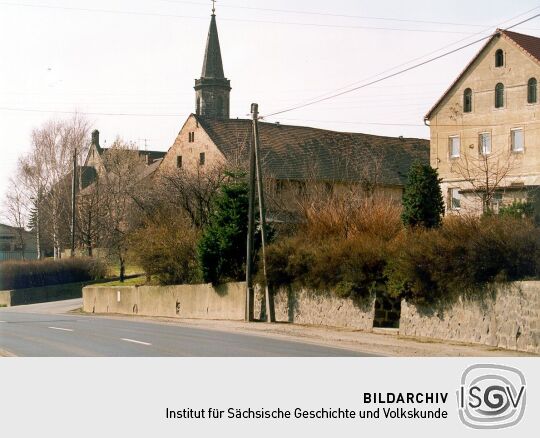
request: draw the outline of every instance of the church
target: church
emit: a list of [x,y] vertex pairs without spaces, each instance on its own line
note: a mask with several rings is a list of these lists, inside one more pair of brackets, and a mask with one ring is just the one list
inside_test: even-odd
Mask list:
[[[410,166],[415,160],[429,164],[429,140],[414,138],[392,137],[333,131],[308,127],[261,122],[259,128],[261,158],[264,177],[275,181],[280,188],[293,187],[297,189],[314,182],[322,183],[332,190],[340,186],[360,185],[373,186],[396,200],[400,200]],[[173,144],[158,165],[154,176],[168,172],[182,171],[189,172],[200,172],[218,165],[247,161],[252,139],[252,119],[230,118],[231,83],[224,72],[215,13],[213,9],[210,23],[203,63],[201,77],[195,80],[195,112],[189,115],[180,130]]]
[[[429,164],[429,140],[416,138],[392,137],[336,131],[275,123],[259,122],[260,147],[263,175],[282,196],[303,191],[312,184],[319,184],[332,191],[353,185],[400,201],[409,169],[414,161]],[[251,119],[230,118],[231,81],[225,77],[215,13],[213,9],[204,56],[201,77],[195,80],[195,111],[187,117],[174,142],[167,152],[153,151],[138,151],[146,165],[142,175],[138,175],[139,179],[158,178],[170,172],[201,172],[220,166],[235,166],[247,162],[253,136]],[[98,130],[92,132],[92,142],[81,173],[83,177],[82,189],[88,186],[104,171],[103,156],[107,149],[100,146]]]

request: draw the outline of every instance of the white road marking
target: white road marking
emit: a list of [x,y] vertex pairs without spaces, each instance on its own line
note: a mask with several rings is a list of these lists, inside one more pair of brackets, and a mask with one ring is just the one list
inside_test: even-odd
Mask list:
[[7,323],[7,321],[0,321],[0,323]]
[[47,328],[51,329],[65,331],[72,332],[75,330],[71,329],[56,327],[51,327],[53,326]]
[[127,342],[131,342],[134,343],[149,346],[153,344],[145,342],[144,342],[131,339],[127,338],[122,338],[120,339]]

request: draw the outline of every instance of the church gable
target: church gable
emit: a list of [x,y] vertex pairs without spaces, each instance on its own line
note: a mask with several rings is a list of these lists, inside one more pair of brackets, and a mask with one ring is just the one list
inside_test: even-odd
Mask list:
[[187,171],[195,171],[211,168],[225,162],[225,157],[199,122],[198,118],[192,114],[188,118],[181,129],[171,147],[164,158],[160,166],[159,172],[169,172],[178,169],[183,169]]

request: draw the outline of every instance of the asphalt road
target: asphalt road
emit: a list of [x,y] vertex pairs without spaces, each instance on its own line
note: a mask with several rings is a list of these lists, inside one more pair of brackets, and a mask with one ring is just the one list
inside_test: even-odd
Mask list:
[[48,303],[0,309],[0,350],[4,350],[17,356],[84,357],[163,357],[167,356],[178,357],[226,357],[283,356],[294,357],[305,356],[318,357],[373,356],[354,351],[268,337],[202,329],[169,324],[87,316],[67,315],[62,313],[75,303],[71,300],[67,302]]

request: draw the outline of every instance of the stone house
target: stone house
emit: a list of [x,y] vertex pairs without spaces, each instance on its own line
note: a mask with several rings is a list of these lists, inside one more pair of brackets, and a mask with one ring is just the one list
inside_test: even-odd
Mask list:
[[[107,172],[103,155],[107,153],[108,149],[100,146],[99,130],[93,130],[91,138],[91,143],[84,164],[80,170],[81,180],[81,188],[84,189],[93,183],[97,177]],[[144,177],[149,176],[157,169],[161,161],[164,157],[166,153],[162,151],[138,150],[137,153],[143,160],[147,167],[143,170]]]
[[530,200],[537,203],[537,190],[540,184],[540,133],[538,87],[537,82],[540,77],[540,38],[504,30],[497,30],[425,116],[431,132],[430,164],[439,171],[448,212],[475,213],[489,210],[497,212],[499,207],[517,201]]
[[[259,129],[263,174],[282,196],[301,190],[307,185],[320,184],[330,191],[356,184],[400,200],[408,171],[414,160],[429,163],[429,141],[424,139],[380,136],[357,133],[347,133],[306,127],[260,122]],[[228,163],[233,164],[246,163],[252,140],[252,119],[230,119],[229,114],[231,85],[224,72],[215,16],[214,12],[211,17],[201,77],[195,81],[195,113],[188,116],[174,142],[160,164],[156,175],[181,170],[187,172],[198,172]]]

